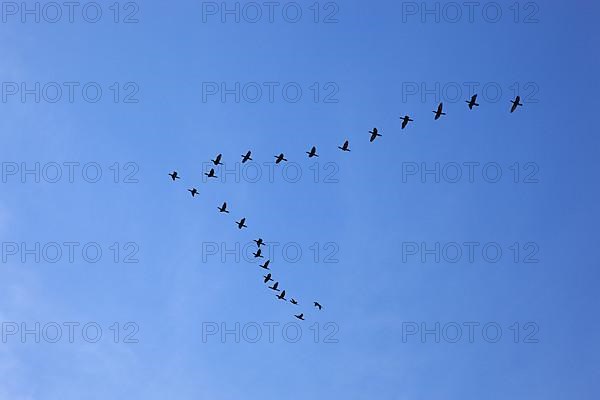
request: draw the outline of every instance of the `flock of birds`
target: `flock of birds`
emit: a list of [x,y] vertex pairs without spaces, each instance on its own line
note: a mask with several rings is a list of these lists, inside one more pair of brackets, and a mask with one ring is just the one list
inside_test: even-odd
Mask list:
[[[264,272],[267,274],[263,276],[263,283],[267,285],[269,289],[277,293],[276,298],[282,301],[287,301],[286,296],[286,290],[279,289],[279,282],[274,280],[271,272]],[[214,166],[205,175],[210,179],[214,179],[218,178],[215,171],[216,168],[222,165],[222,154],[219,154],[211,161]],[[257,246],[256,252],[252,254],[256,259],[263,258],[262,252],[262,248],[267,243],[261,238],[253,240]],[[443,104],[441,101],[436,110],[432,111],[435,115],[433,119],[437,120],[446,114],[443,110]],[[523,106],[520,96],[517,96],[512,102],[510,113],[514,113],[518,107]],[[470,99],[465,101],[467,103],[470,110],[479,106],[476,93]],[[406,115],[400,118],[402,131],[406,128],[410,122],[415,122],[410,116]],[[369,133],[371,143],[381,136],[377,128],[373,128]],[[309,158],[319,157],[316,146],[312,146],[310,150],[305,152]],[[249,149],[245,154],[241,155],[242,159],[242,165],[252,160],[252,153]],[[219,213],[228,214],[230,213],[227,202],[224,202],[221,206],[217,207]],[[288,161],[283,153],[278,155],[274,155],[276,165]],[[347,140],[337,148],[343,152],[350,152],[349,140]],[[247,228],[245,216],[238,221],[235,222],[239,230]],[[168,174],[174,182],[181,178],[176,170]],[[270,271],[270,260],[267,259],[262,265],[258,264],[263,270]],[[196,197],[200,192],[194,187],[186,190],[190,191],[192,197]],[[304,313],[294,314],[294,317],[300,320],[305,320]],[[318,301],[314,301],[313,306],[320,311],[323,307]],[[290,298],[289,302],[295,306],[301,304],[294,298]]]

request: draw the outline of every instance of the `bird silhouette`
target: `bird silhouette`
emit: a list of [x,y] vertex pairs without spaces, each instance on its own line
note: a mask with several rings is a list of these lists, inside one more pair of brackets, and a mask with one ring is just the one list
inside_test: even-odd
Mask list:
[[278,299],[286,301],[285,296],[286,291],[284,290],[277,296],[276,296]]
[[349,148],[349,142],[347,139],[342,146],[338,146],[338,150],[339,149],[345,152],[350,152],[351,150]]
[[273,281],[271,272],[266,275],[262,277],[264,278],[264,283],[269,283],[267,282]]
[[277,156],[275,156],[276,160],[276,164],[280,164],[283,161],[288,161],[285,157],[283,153],[281,153]]
[[258,238],[260,239],[254,240],[254,241],[257,245],[260,248],[263,244],[264,246],[264,242],[262,238]]
[[209,178],[219,178],[215,175],[215,171],[214,168],[210,168],[212,169],[208,172],[210,173],[205,173],[205,175]]
[[222,165],[224,165],[221,163],[222,155],[223,154],[218,154],[216,158],[213,160],[211,160],[215,166]]
[[194,197],[198,194],[199,194],[198,190],[195,188],[191,188],[193,189],[189,189],[187,190],[191,193],[192,197]]
[[401,129],[405,129],[409,122],[413,122],[413,118],[412,120],[408,115],[403,116],[405,117],[400,117],[401,121],[402,119],[402,124]]
[[270,286],[269,289],[271,289],[275,291],[281,291],[278,289],[279,283],[280,282],[276,282],[272,285],[274,286]]
[[174,182],[176,179],[180,179],[179,175],[178,177],[178,172],[176,171],[171,172],[173,173],[168,174]]
[[510,102],[513,104],[511,108],[511,113],[515,112],[519,106],[524,106],[522,105],[524,104],[520,103],[521,100],[520,96],[516,96],[515,100]]
[[373,130],[368,132],[371,134],[370,141],[370,142],[374,142],[377,137],[381,137],[382,135],[378,133],[378,129],[377,128],[373,128]]
[[476,102],[477,100],[477,94],[474,94],[471,98],[470,100],[465,101],[468,105],[469,109],[471,110],[474,108],[472,107],[477,107],[480,105]]
[[262,265],[260,265],[260,267],[266,270],[270,270],[269,269],[270,260],[268,260]]
[[302,320],[304,320],[304,314],[300,314],[298,315],[294,315],[297,319]]
[[227,202],[224,202],[222,206],[220,207],[218,207],[219,212],[222,213],[229,213],[229,211],[227,209]]
[[247,228],[247,226],[245,224],[246,218],[243,218],[238,222],[235,223],[237,224],[239,229],[241,230],[243,228]]
[[255,258],[265,258],[262,255],[262,251],[260,248],[255,252],[257,253],[253,253],[253,254]]
[[248,161],[252,161],[251,155],[251,151],[249,151],[246,153],[247,154],[240,156],[244,158],[242,158],[242,163],[246,163]]
[[437,120],[443,115],[445,115],[447,114],[443,112],[443,104],[441,101],[438,106],[437,111],[431,111],[436,114],[435,115],[434,119]]
[[320,157],[316,154],[317,148],[316,150],[316,146],[313,146],[310,151],[305,153],[309,155],[307,156],[310,158],[316,157]]
[[292,304],[296,305],[299,303],[294,299],[292,298],[290,301]]
[[322,309],[322,305],[317,302],[314,302],[314,306],[320,310]]

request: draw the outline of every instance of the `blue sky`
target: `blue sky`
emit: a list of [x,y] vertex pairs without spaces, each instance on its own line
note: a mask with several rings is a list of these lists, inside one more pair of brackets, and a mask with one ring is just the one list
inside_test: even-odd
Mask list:
[[[599,142],[593,126],[598,88],[597,5],[592,2],[554,2],[518,3],[518,16],[512,2],[481,3],[470,22],[466,7],[454,23],[453,3],[438,3],[439,16],[421,13],[424,2],[320,2],[317,23],[312,2],[298,2],[303,17],[291,24],[294,4],[282,2],[269,22],[266,5],[258,22],[226,20],[209,12],[214,3],[192,1],[119,4],[119,19],[105,3],[98,23],[87,22],[77,7],[70,24],[66,7],[57,23],[49,23],[51,9],[40,6],[40,22],[5,3],[2,13],[2,59],[0,231],[3,252],[0,268],[0,399],[201,398],[224,399],[318,398],[451,399],[597,399],[599,322],[594,318],[599,275],[593,250],[598,219],[597,157]],[[263,271],[237,251],[259,236],[271,243],[272,274],[300,305],[283,304],[262,283]],[[215,154],[222,153],[228,170],[241,172],[208,183],[202,176]],[[227,95],[203,93],[203,88],[237,84],[248,91]],[[480,107],[470,112],[466,106],[470,84],[478,84]],[[281,91],[286,86],[303,90],[299,101],[293,102]],[[240,155],[252,149],[254,170],[239,165]],[[290,161],[270,174],[275,155],[282,151]],[[408,253],[416,245],[439,250],[440,262],[427,252]],[[448,115],[435,122],[431,112],[442,100]],[[253,103],[255,86],[275,88],[271,102],[266,91]],[[510,100],[520,93],[524,106],[510,115]],[[398,116],[409,114],[416,120],[402,132]],[[384,136],[369,144],[368,130],[377,126]],[[301,328],[302,338],[295,343],[282,332]],[[420,333],[439,324],[440,340]],[[320,156],[315,163],[304,154],[315,144]],[[215,207],[228,200],[231,215],[220,215]],[[60,340],[50,343],[55,323],[63,328]],[[352,152],[343,154],[336,148],[349,138]],[[247,217],[248,230],[238,231],[234,221]],[[175,168],[183,178],[174,184],[166,174]],[[420,174],[439,165],[440,178]],[[456,325],[463,330],[456,344],[450,340]],[[474,261],[469,260],[466,243],[475,243]],[[39,165],[39,183],[23,169],[35,169]],[[201,195],[193,200],[186,189],[197,186]],[[96,326],[103,330],[97,343],[90,339]],[[258,325],[262,334],[255,344],[250,338]],[[493,344],[494,327],[502,328],[502,336]],[[39,322],[40,341],[21,329],[36,331]],[[96,103],[90,100],[98,86],[103,93]],[[56,183],[50,182],[57,165],[62,173]],[[496,23],[489,21],[498,7],[503,12]],[[257,182],[247,177],[258,168],[262,173]],[[67,323],[74,323],[74,339],[69,341]],[[320,313],[310,305],[315,299],[325,306]],[[458,246],[463,252],[456,262],[449,262]],[[498,247],[503,255],[497,262],[489,261]],[[103,251],[97,262],[89,261],[99,247]],[[222,327],[236,331],[240,334],[221,335]],[[292,316],[301,311],[307,318],[303,323]],[[462,177],[451,183],[458,164]],[[474,327],[474,340],[469,340],[468,323]],[[70,263],[66,242],[75,249]],[[138,23],[121,23],[127,15]],[[329,14],[337,23],[322,23]],[[93,326],[84,338],[82,326]],[[490,183],[499,168],[502,177]],[[410,326],[420,332],[406,336]],[[67,86],[75,88],[70,102]],[[289,177],[300,171],[298,183]]]

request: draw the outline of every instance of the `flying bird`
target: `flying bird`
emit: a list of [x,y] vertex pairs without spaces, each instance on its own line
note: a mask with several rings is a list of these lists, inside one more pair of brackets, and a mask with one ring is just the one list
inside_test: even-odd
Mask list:
[[189,189],[187,190],[191,193],[192,197],[194,197],[198,194],[199,194],[198,190],[195,188],[191,188],[193,189]]
[[350,152],[351,150],[349,148],[349,142],[347,139],[342,146],[338,146],[338,150],[339,149],[345,152]]
[[276,296],[278,299],[286,301],[285,297],[285,293],[286,293],[284,289],[280,294],[281,295]]
[[313,146],[310,151],[305,153],[309,155],[307,156],[310,158],[316,157],[320,157],[316,154],[316,146]]
[[409,122],[413,122],[415,120],[411,119],[408,115],[403,116],[405,117],[400,117],[401,121],[402,119],[402,124],[401,129],[405,129]]
[[292,304],[296,305],[299,303],[294,299],[292,298],[290,301]]
[[178,177],[178,172],[176,171],[171,172],[173,173],[168,174],[174,182],[176,179],[180,179],[179,175]]
[[211,160],[215,166],[222,165],[224,165],[221,163],[222,155],[223,154],[218,154],[215,160]]
[[476,102],[477,100],[477,94],[474,94],[471,98],[470,100],[466,100],[465,102],[467,103],[470,110],[472,110],[474,106],[475,107],[477,107],[480,105]]
[[522,105],[524,104],[520,103],[521,99],[520,96],[516,96],[515,100],[510,102],[513,104],[511,108],[511,113],[515,112],[517,110],[518,106],[524,106]]
[[246,153],[247,154],[240,156],[244,158],[242,158],[242,163],[246,163],[248,161],[252,161],[253,159],[251,157],[251,151],[249,151]]
[[443,104],[441,101],[438,106],[437,111],[431,111],[436,114],[434,119],[437,120],[443,115],[445,115],[447,114],[443,112]]
[[264,242],[262,238],[257,239],[259,240],[254,240],[254,241],[260,249],[261,245],[264,245]]
[[237,224],[239,229],[246,228],[248,227],[245,224],[246,218],[243,218],[238,222],[235,223]]
[[294,315],[297,319],[302,320],[304,320],[304,314],[300,314],[298,315]]
[[218,207],[219,212],[222,213],[229,213],[229,211],[227,209],[227,202],[224,202],[222,206],[220,207]]
[[214,168],[210,168],[212,169],[208,172],[210,173],[205,173],[205,175],[209,178],[217,178],[216,174],[215,176],[215,172]]
[[273,281],[272,276],[272,275],[273,274],[269,273],[265,276],[263,276],[264,280],[264,283],[269,283],[267,282]]
[[286,162],[288,161],[285,157],[283,153],[279,153],[281,154],[277,156],[275,156],[276,160],[276,164],[280,164],[282,161],[286,161]]
[[259,248],[256,253],[253,253],[254,257],[257,258],[265,258],[262,255],[262,250]]
[[314,302],[314,306],[320,310],[322,309],[322,305],[317,302]]
[[370,142],[374,142],[377,137],[381,137],[382,135],[378,133],[378,129],[377,128],[373,128],[373,130],[368,132],[371,134],[370,141]]
[[262,265],[259,266],[264,269],[269,270],[269,268],[270,260],[268,260]]
[[271,289],[275,291],[281,291],[278,289],[279,283],[280,282],[276,282],[272,285],[274,286],[270,286],[269,289]]

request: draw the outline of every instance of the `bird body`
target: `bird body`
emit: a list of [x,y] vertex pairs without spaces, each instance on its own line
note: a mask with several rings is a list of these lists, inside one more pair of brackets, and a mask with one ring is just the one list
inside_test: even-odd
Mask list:
[[174,182],[176,179],[180,179],[179,175],[178,177],[178,172],[176,171],[171,172],[173,173],[168,174]]
[[244,155],[242,155],[242,163],[246,163],[248,161],[252,161],[251,155],[251,151],[249,151]]
[[480,105],[476,102],[477,100],[477,94],[474,94],[471,98],[471,99],[464,102],[468,103],[468,106],[471,111],[474,108],[472,107],[477,107]]
[[441,101],[438,106],[437,111],[433,111],[435,114],[435,118],[433,119],[438,120],[442,115],[446,115],[447,114],[443,112],[443,104]]
[[211,160],[215,166],[222,165],[224,165],[221,163],[222,155],[223,154],[218,154],[216,158],[214,159],[216,160]]
[[520,96],[516,96],[515,100],[510,102],[513,104],[510,112],[512,113],[517,110],[518,107],[523,105],[524,104],[520,103],[521,99]]
[[371,134],[370,141],[370,142],[374,142],[377,137],[381,137],[382,135],[378,133],[378,129],[377,128],[373,128],[373,130],[368,132]]
[[401,121],[402,119],[402,124],[401,129],[405,129],[409,122],[413,122],[413,118],[412,120],[408,115],[403,116],[405,117],[400,117]]
[[269,269],[270,260],[268,260],[262,265],[260,265],[260,267],[266,270],[270,270]]
[[305,153],[309,155],[307,156],[310,158],[316,157],[320,157],[316,154],[316,146],[313,146],[310,151]]
[[338,146],[338,150],[339,149],[345,152],[350,152],[351,150],[349,148],[349,142],[347,139],[342,146]]
[[248,227],[245,224],[246,218],[243,218],[238,222],[235,223],[237,224],[239,229],[246,228]]
[[222,213],[229,213],[229,211],[227,209],[227,202],[224,202],[222,206],[220,207],[218,207],[219,212]]
[[191,188],[193,189],[189,189],[187,190],[191,193],[192,197],[194,197],[198,194],[199,194],[198,190],[195,188]]
[[275,156],[276,160],[276,164],[280,164],[283,161],[288,161],[285,157],[283,153],[281,153],[277,156]]

